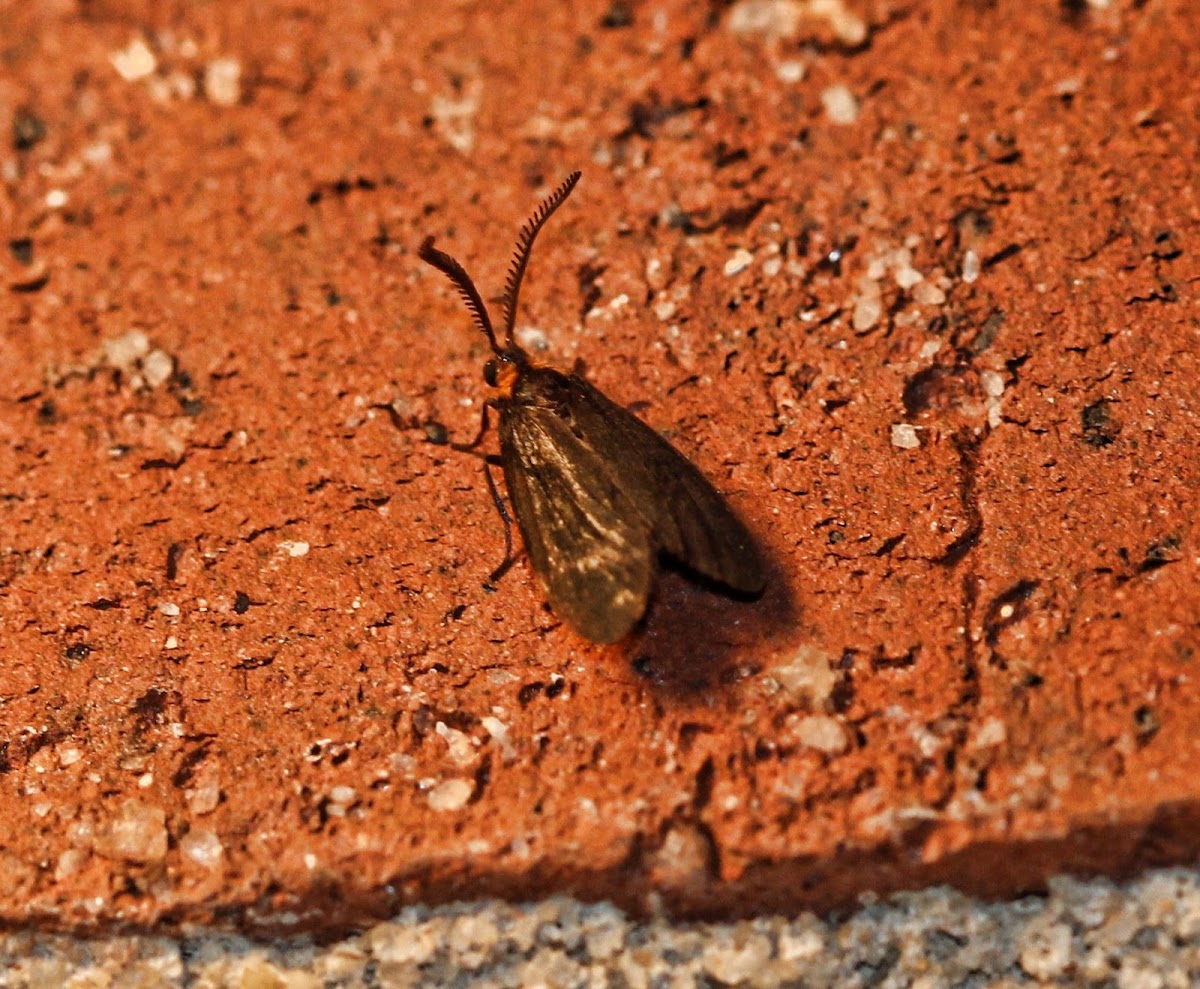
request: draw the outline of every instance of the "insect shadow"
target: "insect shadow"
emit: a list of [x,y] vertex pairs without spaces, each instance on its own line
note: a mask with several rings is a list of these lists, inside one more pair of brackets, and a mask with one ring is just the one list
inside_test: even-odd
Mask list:
[[662,560],[662,570],[648,615],[636,633],[619,645],[634,674],[665,698],[685,702],[716,687],[730,685],[762,671],[762,662],[755,657],[779,651],[778,643],[796,638],[801,611],[780,563],[771,553],[764,553],[764,567],[768,579],[764,593],[753,599],[753,606],[748,608],[746,596],[708,592],[723,590],[703,577],[667,557]]
[[[728,606],[761,596],[767,585],[767,573],[759,547],[741,520],[699,471],[662,436],[579,375],[535,362],[515,341],[513,332],[520,287],[538,231],[570,195],[581,175],[575,171],[544,201],[521,229],[503,293],[499,334],[476,286],[461,264],[425,238],[418,255],[449,278],[493,352],[482,373],[492,391],[485,400],[479,431],[470,443],[451,445],[460,451],[476,452],[489,432],[489,411],[498,413],[499,463],[524,549],[555,615],[582,637],[601,644],[625,640],[643,621],[663,559],[695,578],[692,589],[721,590]],[[514,563],[510,517],[484,455],[484,478],[505,526],[505,557],[488,581],[493,585]],[[706,652],[720,642],[712,604],[705,608]]]

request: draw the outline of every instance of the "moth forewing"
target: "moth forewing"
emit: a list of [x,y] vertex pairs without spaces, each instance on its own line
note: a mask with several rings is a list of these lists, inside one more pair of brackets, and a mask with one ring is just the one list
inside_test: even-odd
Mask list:
[[653,577],[654,553],[645,522],[605,469],[605,464],[571,432],[569,424],[554,411],[533,404],[514,404],[503,409],[500,424],[501,463],[514,512],[532,567],[541,579],[554,612],[585,637],[604,644],[624,637],[645,612]]
[[764,589],[767,579],[751,533],[699,470],[655,430],[601,393],[582,378],[570,376],[566,390],[572,398],[566,403],[575,433],[588,445],[648,525],[655,547],[700,574],[743,594],[756,595]]

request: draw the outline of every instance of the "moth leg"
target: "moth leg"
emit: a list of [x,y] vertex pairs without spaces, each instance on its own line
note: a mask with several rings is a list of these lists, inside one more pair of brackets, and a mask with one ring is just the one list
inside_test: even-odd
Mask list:
[[485,400],[478,432],[472,441],[468,443],[453,443],[449,444],[452,449],[458,452],[474,453],[483,441],[490,427],[489,409],[493,407],[493,400]]
[[496,591],[495,584],[512,566],[518,558],[512,552],[513,543],[512,536],[512,519],[507,510],[490,469],[491,461],[485,458],[484,463],[484,474],[494,504],[501,517],[504,527],[505,549],[504,558],[499,566],[491,573],[483,586],[487,591]]

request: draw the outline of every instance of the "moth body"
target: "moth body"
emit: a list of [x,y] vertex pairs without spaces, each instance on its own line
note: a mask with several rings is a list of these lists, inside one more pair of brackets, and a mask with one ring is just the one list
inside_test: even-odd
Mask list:
[[477,446],[487,429],[486,408],[495,409],[499,417],[499,456],[511,505],[530,561],[556,614],[585,638],[605,644],[626,636],[645,613],[660,555],[669,556],[687,568],[742,595],[757,595],[766,585],[764,569],[750,533],[700,472],[659,434],[580,376],[533,363],[511,337],[518,292],[534,239],[543,224],[569,194],[580,176],[576,171],[545,201],[522,229],[503,300],[504,338],[498,341],[479,293],[460,264],[425,240],[419,255],[450,278],[495,352],[484,368],[484,380],[498,392],[487,401]]

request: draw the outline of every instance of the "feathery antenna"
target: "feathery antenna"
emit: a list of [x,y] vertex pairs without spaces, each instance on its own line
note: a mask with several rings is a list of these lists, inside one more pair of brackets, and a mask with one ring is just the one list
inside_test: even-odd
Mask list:
[[512,344],[518,294],[535,238],[544,224],[569,195],[581,176],[581,171],[575,171],[541,204],[527,222],[523,225],[509,269],[502,305],[504,321],[504,339],[506,347]]
[[444,273],[454,284],[477,325],[485,333],[494,352],[500,352],[492,324],[483,302],[472,280],[460,263],[449,255],[435,248],[433,236],[428,236],[420,245],[418,256],[424,261]]

